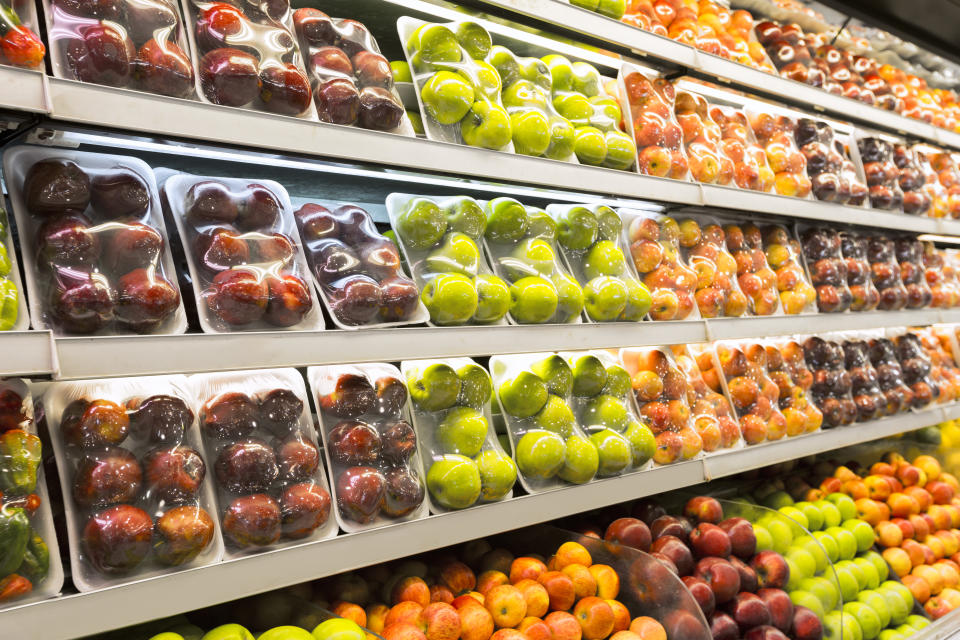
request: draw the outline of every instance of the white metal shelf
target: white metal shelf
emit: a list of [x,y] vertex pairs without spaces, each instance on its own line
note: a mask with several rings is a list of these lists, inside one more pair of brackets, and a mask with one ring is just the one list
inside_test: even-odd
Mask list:
[[47,78],[43,71],[35,71],[0,65],[0,109],[9,109],[35,113],[49,113],[49,106],[46,99],[46,90]]
[[56,367],[52,337],[49,331],[12,331],[8,332],[0,332],[0,378],[7,376],[26,376],[49,375],[56,371]]

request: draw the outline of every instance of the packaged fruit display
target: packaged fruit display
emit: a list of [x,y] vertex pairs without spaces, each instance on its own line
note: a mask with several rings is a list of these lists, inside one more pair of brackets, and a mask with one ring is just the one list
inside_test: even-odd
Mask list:
[[189,378],[207,459],[212,461],[220,516],[220,526],[229,558],[337,535],[337,523],[331,516],[331,498],[301,375],[295,369],[269,369],[243,372],[197,374]]
[[931,374],[933,369],[931,361],[924,348],[918,335],[904,330],[891,330],[890,334],[897,358],[903,373],[904,381],[910,388],[913,394],[913,404],[914,408],[920,408],[929,404],[943,402],[943,396],[940,387]]
[[807,174],[811,181],[814,197],[818,200],[858,206],[862,205],[866,202],[868,190],[867,186],[860,177],[856,166],[847,153],[844,142],[836,135],[833,127],[826,122],[807,118],[799,118],[794,133],[795,141],[806,161]]
[[311,87],[296,40],[290,28],[290,5],[286,1],[260,5],[250,2],[232,4],[199,0],[191,0],[183,5],[194,28],[188,30],[196,56],[197,93],[209,103],[257,110],[316,120],[311,98]]
[[[65,505],[73,583],[83,592],[128,581],[216,563],[223,553],[223,543],[215,518],[214,491],[206,470],[212,457],[202,448],[188,379],[182,375],[55,383],[43,396],[43,406],[54,449]],[[221,476],[221,462],[217,460],[216,475]]]
[[922,242],[915,236],[900,236],[895,239],[895,253],[900,269],[901,279],[906,289],[906,307],[912,309],[923,308],[931,305],[932,295],[926,281],[923,259],[924,248]]
[[891,415],[911,408],[922,409],[930,403],[931,398],[916,398],[912,390],[906,383],[904,374],[898,359],[893,341],[882,336],[882,332],[867,333],[870,337],[868,341],[870,361],[877,373],[879,386],[886,399],[887,414]]
[[736,168],[733,159],[727,156],[722,145],[722,132],[719,124],[713,120],[706,98],[690,91],[682,90],[676,93],[674,114],[682,130],[683,143],[691,177],[698,182],[723,186],[738,185],[734,180]]
[[[861,234],[849,231],[840,231],[840,247],[846,274],[846,283],[853,298],[849,307],[851,311],[873,311],[880,304],[880,294],[873,282],[872,269],[868,256],[869,239]],[[811,258],[807,258],[809,267]]]
[[304,250],[322,300],[336,325],[343,329],[388,326],[427,322],[428,314],[420,299],[417,286],[404,271],[399,251],[393,241],[378,231],[370,214],[360,207],[352,204],[325,205],[307,201],[293,213]]
[[721,134],[720,148],[725,156],[734,162],[734,182],[741,188],[764,192],[769,192],[774,186],[775,176],[768,165],[765,150],[758,143],[744,111],[727,105],[711,104],[708,112],[711,119],[720,126]]
[[[699,430],[694,425],[688,400],[690,389],[687,376],[678,366],[668,349],[657,347],[620,349],[620,357],[629,375],[635,401],[640,409],[640,416],[645,421],[655,438],[654,462],[663,465],[677,461],[695,459],[707,445]],[[708,434],[712,447],[716,448],[715,435]],[[721,432],[720,441],[724,440]]]
[[[520,81],[533,79],[535,87],[549,82],[553,109],[574,127],[573,152],[581,164],[628,170],[633,168],[637,161],[637,150],[632,137],[622,130],[623,117],[617,97],[619,93],[616,80],[604,78],[593,65],[582,61],[571,61],[562,55],[550,54],[540,58],[547,69],[545,76],[536,61],[522,58],[514,61],[507,57],[508,51],[498,45],[491,53],[491,60],[504,80],[503,101],[513,116],[518,94],[515,77],[519,77]],[[514,144],[519,154],[530,148],[521,138],[515,124],[514,129]],[[528,78],[531,69],[538,69],[536,78]],[[557,125],[552,125],[551,138],[559,137],[554,130]],[[543,146],[544,138],[541,133],[539,148]],[[522,116],[517,125],[530,116]]]
[[[506,316],[511,306],[511,286],[490,271],[481,242],[481,238],[519,238],[529,230],[530,222],[526,208],[511,198],[500,198],[490,201],[485,208],[468,196],[451,197],[442,200],[401,193],[390,193],[386,203],[389,216],[407,264],[421,293],[420,297],[430,314],[430,323],[439,326],[506,323]],[[536,286],[530,293],[549,296],[552,291]]]
[[773,186],[776,193],[780,195],[804,198],[808,197],[812,188],[812,182],[807,173],[806,157],[798,149],[794,141],[797,124],[795,119],[787,115],[777,113],[770,109],[760,111],[755,107],[746,111],[751,128],[758,142],[764,149],[769,168],[774,174]]
[[[712,219],[701,217],[687,217],[679,221],[681,254],[696,275],[696,292],[694,296],[701,318],[730,317],[741,317],[747,312],[749,301],[740,289],[737,279],[737,262],[726,248],[726,236],[722,226]],[[631,245],[631,254],[635,249]]]
[[651,310],[653,303],[650,292],[638,279],[625,257],[623,246],[623,223],[618,213],[606,205],[548,205],[547,211],[557,224],[557,233],[559,244],[572,274],[582,286],[584,306],[588,318],[594,322],[625,321],[640,321]]
[[289,196],[283,186],[275,182],[235,178],[215,178],[176,173],[165,180],[163,187],[165,200],[176,223],[185,251],[203,331],[214,333],[259,330],[318,330],[325,326],[313,290],[307,280],[309,271],[299,243]]
[[[400,371],[390,364],[371,363],[359,365],[337,365],[308,368],[308,376],[319,414],[325,454],[331,473],[337,518],[341,529],[352,532],[425,517],[428,510],[418,448],[418,438],[409,420],[407,404],[408,391]],[[443,372],[435,378],[438,393],[449,393],[451,382]]]
[[517,475],[516,464],[500,445],[493,427],[491,405],[493,386],[489,373],[470,358],[454,358],[445,360],[404,361],[400,367],[412,400],[410,406],[418,442],[423,455],[430,511],[435,514],[469,507],[475,504],[495,502],[510,498]]
[[689,175],[687,158],[683,146],[683,132],[674,114],[676,90],[673,84],[666,78],[652,74],[625,62],[620,71],[618,79],[620,90],[619,94],[625,111],[624,119],[628,126],[628,131],[634,138],[638,154],[638,168],[641,174],[687,180]]
[[851,424],[857,420],[857,406],[853,399],[851,375],[846,371],[844,350],[839,341],[816,336],[812,336],[803,340],[803,350],[806,363],[813,375],[813,383],[810,390],[814,402],[823,414],[823,428],[829,428]]
[[[762,242],[767,263],[774,272],[782,310],[789,315],[816,311],[815,304],[818,300],[818,293],[810,283],[803,265],[803,251],[799,242],[784,225],[772,224],[762,227]],[[844,307],[849,306],[848,302]]]
[[938,148],[923,144],[918,144],[913,147],[919,169],[924,174],[924,182],[923,189],[932,198],[931,215],[935,217],[945,217],[960,218],[960,174],[951,155]]
[[707,384],[700,372],[695,359],[686,345],[673,345],[670,350],[678,369],[686,378],[686,398],[691,414],[690,419],[694,429],[700,436],[703,442],[703,451],[707,453],[736,447],[741,444],[740,428],[729,402],[722,392],[713,391]]
[[935,327],[923,327],[910,331],[920,340],[922,348],[931,363],[931,378],[940,390],[939,402],[943,404],[955,402],[960,396],[960,368],[954,359],[951,345],[942,332],[937,331]]
[[[484,208],[465,212],[475,216],[479,225],[488,217],[498,228],[490,227],[483,240],[495,272],[510,285],[510,319],[519,324],[568,323],[581,322],[584,303],[584,292],[563,265],[557,248],[558,224],[546,211],[535,207],[526,206],[511,198],[501,198],[490,201],[477,203]],[[471,205],[472,201],[461,202],[461,210]]]
[[[865,243],[854,245],[855,241],[851,238],[850,252],[859,254],[860,258],[845,258],[843,235],[833,227],[797,225],[804,259],[816,292],[816,299],[819,312],[824,313],[845,312],[848,308],[857,311],[874,309],[880,297],[871,283],[869,295],[865,285],[870,282]],[[854,279],[858,281],[858,297],[848,285]],[[855,274],[848,271],[848,263],[855,270]],[[868,298],[870,293],[873,297],[872,307]]]
[[926,174],[921,168],[914,150],[903,142],[895,142],[893,148],[893,154],[894,162],[899,172],[898,179],[898,184],[903,194],[903,213],[917,215],[929,215],[933,217],[943,217],[944,213],[942,205],[932,209],[934,199],[924,188],[926,180]]
[[430,139],[510,152],[514,152],[512,119],[501,102],[501,89],[505,88],[497,69],[486,60],[491,51],[492,39],[488,31],[478,23],[470,21],[442,24],[425,22],[405,16],[398,19],[397,27],[415,87],[426,135]]
[[29,293],[30,315],[35,329],[50,329],[59,334],[184,333],[187,323],[168,244],[154,174],[148,165],[138,158],[21,145],[4,153],[4,172],[16,218]]
[[763,234],[759,228],[752,224],[743,225],[727,224],[723,228],[727,249],[737,263],[737,280],[740,290],[751,300],[750,309],[754,315],[767,316],[782,313],[776,273],[769,266],[763,246]]
[[899,211],[903,209],[903,194],[898,183],[900,172],[894,160],[894,139],[889,139],[878,135],[866,136],[860,135],[858,130],[857,143],[869,192],[869,200],[872,208]]
[[947,309],[960,305],[960,281],[957,270],[960,265],[955,252],[939,249],[931,241],[924,241],[922,245],[923,249],[924,280],[931,292],[930,307]]
[[[151,2],[135,2],[89,3],[72,0],[44,0],[43,6],[51,50],[51,63],[54,74],[58,77],[114,87],[125,87],[178,98],[196,98],[194,63],[189,52],[197,49],[188,45],[179,5],[171,0],[155,0]],[[234,63],[229,56],[221,61],[222,66]]]
[[309,75],[317,116],[323,122],[346,125],[356,125],[363,128],[397,133],[413,137],[415,133],[394,85],[394,75],[389,63],[380,50],[370,31],[360,22],[350,19],[333,18],[316,8],[306,7],[293,11],[292,20]]
[[0,379],[0,487],[3,503],[0,513],[0,529],[4,534],[0,540],[0,608],[46,598],[60,592],[64,578],[48,493],[41,463],[42,447],[34,419],[34,407],[29,388],[21,379]]
[[[779,392],[778,405],[787,422],[786,432],[788,436],[814,432],[820,428],[823,419],[822,412],[809,398],[809,390],[812,385],[812,374],[805,366],[802,352],[799,345],[768,340],[761,343],[749,344],[746,348],[747,357],[753,361],[760,361],[762,357],[757,350],[762,347],[765,352],[765,365],[768,376],[778,386]],[[798,359],[802,367],[792,366],[788,359],[792,355]]]
[[881,297],[877,308],[881,310],[898,310],[903,308],[907,301],[907,291],[901,279],[900,266],[896,258],[894,241],[889,237],[881,235],[870,235],[867,240],[867,258],[870,264],[873,283]]
[[[629,245],[634,267],[650,293],[652,304],[649,313],[652,320],[678,320],[700,318],[695,296],[701,280],[712,282],[716,277],[716,273],[701,275],[686,265],[681,254],[681,248],[692,249],[700,239],[700,229],[696,222],[687,219],[682,228],[674,217],[621,208],[619,212],[626,226],[626,241]],[[701,264],[701,271],[706,271],[705,265]]]
[[33,3],[8,0],[0,4],[0,64],[6,64],[29,69],[38,69],[42,66],[46,50],[42,41],[34,30],[37,24],[36,8]]
[[879,384],[879,376],[870,359],[870,350],[868,342],[858,335],[854,334],[838,334],[843,340],[842,345],[846,369],[851,381],[851,394],[856,405],[858,422],[864,422],[876,419],[891,414],[896,410],[906,409],[898,405],[889,405],[886,397]]
[[20,278],[18,259],[6,210],[0,206],[0,331],[19,330],[27,329],[29,325],[29,316]]

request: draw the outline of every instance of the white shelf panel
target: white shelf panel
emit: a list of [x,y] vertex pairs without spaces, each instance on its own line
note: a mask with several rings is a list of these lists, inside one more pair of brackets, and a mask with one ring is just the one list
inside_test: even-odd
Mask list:
[[934,309],[923,309],[919,310],[879,311],[858,313],[810,314],[791,316],[777,316],[741,318],[722,318],[706,320],[709,340],[735,339],[796,334],[816,334],[833,331],[856,330],[905,326],[920,326],[947,322],[960,321],[960,310],[945,312]]
[[0,109],[10,109],[35,113],[47,113],[49,109],[46,98],[46,87],[47,79],[43,71],[35,71],[0,65]]
[[0,332],[0,378],[10,376],[51,375],[56,371],[51,335],[49,331],[12,331],[8,332]]

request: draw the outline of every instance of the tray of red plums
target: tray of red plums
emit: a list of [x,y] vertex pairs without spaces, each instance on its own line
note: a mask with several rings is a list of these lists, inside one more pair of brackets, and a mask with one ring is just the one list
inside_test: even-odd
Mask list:
[[228,178],[208,178],[185,174],[173,174],[163,183],[164,201],[176,223],[186,255],[201,325],[205,332],[214,333],[237,331],[285,329],[294,330],[323,330],[324,324],[313,289],[308,283],[308,268],[299,242],[289,197],[283,186],[275,182]]
[[104,335],[127,333],[169,334],[186,332],[187,322],[175,275],[153,171],[138,158],[23,145],[4,152],[4,171],[20,236],[32,322],[35,329],[51,329],[57,334]]
[[79,591],[88,591],[142,578],[215,563],[222,557],[223,544],[215,518],[213,487],[207,477],[207,461],[203,454],[185,375],[55,383],[42,397],[64,498],[73,581]]

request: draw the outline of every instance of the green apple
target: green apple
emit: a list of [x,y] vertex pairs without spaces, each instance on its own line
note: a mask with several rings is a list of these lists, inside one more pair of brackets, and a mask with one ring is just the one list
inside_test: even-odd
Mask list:
[[409,65],[406,61],[400,60],[390,61],[391,71],[395,82],[413,82],[413,80]]
[[529,225],[529,221],[525,207],[515,199],[504,197],[490,200],[486,205],[487,215],[486,237],[490,242],[503,243],[516,242],[525,236]]
[[494,45],[491,49],[487,60],[497,71],[501,79],[502,86],[507,87],[511,85],[520,78],[520,65],[514,53],[505,47],[498,45]]
[[462,324],[470,320],[478,308],[478,293],[472,281],[464,275],[456,273],[448,273],[437,276],[430,280],[422,290],[421,299],[430,313],[432,321],[439,325],[447,325]]
[[454,231],[446,234],[443,239],[442,243],[427,256],[425,264],[429,273],[457,273],[467,276],[473,276],[477,274],[480,258],[480,251],[476,243],[466,234]]
[[546,479],[556,475],[564,465],[566,451],[565,440],[560,436],[550,431],[532,430],[524,434],[520,439],[517,445],[516,458],[520,472],[529,477]]
[[640,467],[653,457],[657,446],[655,437],[649,427],[636,421],[631,421],[624,434],[631,446],[632,454],[632,459],[634,467]]
[[411,398],[423,411],[441,411],[450,408],[457,402],[461,389],[461,382],[455,370],[446,363],[439,362],[428,365],[417,378],[408,378],[408,386]]
[[877,571],[880,582],[886,581],[889,574],[889,567],[880,553],[871,550],[861,554],[861,558],[870,561]]
[[440,24],[424,24],[413,33],[407,43],[407,48],[416,53],[413,57],[414,67],[431,69],[449,63],[460,63],[463,57],[463,52],[454,34],[447,26]]
[[850,615],[856,620],[862,632],[864,640],[874,640],[878,636],[880,631],[883,627],[881,620],[877,613],[869,606],[861,602],[846,602],[842,609],[845,616]]
[[476,460],[481,479],[481,498],[487,501],[499,500],[511,491],[517,476],[517,467],[511,458],[500,451],[493,449],[489,449],[480,453]]
[[606,139],[604,133],[595,127],[588,126],[576,127],[574,138],[574,152],[581,163],[589,165],[599,165],[603,163],[607,154],[607,150]]
[[887,599],[891,615],[891,625],[898,625],[904,623],[914,607],[915,602],[912,593],[906,586],[899,582],[892,580],[887,580],[881,584],[877,591],[883,595]]
[[626,428],[630,419],[627,409],[623,402],[616,397],[604,394],[600,394],[592,398],[586,405],[581,415],[581,421],[585,428],[597,426],[602,426],[622,433]]
[[438,443],[445,454],[458,454],[472,458],[480,453],[488,433],[488,423],[482,412],[470,407],[459,406],[451,408],[438,425],[435,435]]
[[558,300],[558,320],[563,322],[574,321],[580,314],[584,305],[584,296],[583,291],[577,283],[571,278],[564,274],[557,272],[553,278],[553,283],[557,290]]
[[544,114],[549,112],[548,105],[548,95],[544,90],[529,80],[520,79],[505,87],[501,94],[501,100],[504,106],[510,109],[522,109],[537,110]]
[[551,72],[547,64],[540,59],[531,57],[529,58],[520,58],[520,73],[522,78],[533,83],[536,86],[543,90],[545,97],[549,99],[552,86],[552,77]]
[[768,529],[759,523],[754,523],[753,526],[755,536],[757,540],[756,547],[757,552],[765,550],[773,550],[773,541],[772,536]]
[[295,626],[285,625],[270,629],[257,637],[257,640],[314,640],[314,636],[306,630]]
[[425,131],[422,117],[419,111],[410,110],[406,110],[406,114],[411,123],[412,126],[415,133],[419,135],[425,135]]
[[515,321],[522,324],[540,324],[550,321],[554,316],[557,310],[558,298],[556,290],[552,283],[544,278],[537,276],[529,276],[517,280],[510,288],[511,303],[510,312]]
[[811,592],[804,590],[794,590],[789,592],[789,596],[794,605],[803,606],[811,610],[822,620],[824,615],[824,607],[820,599]]
[[549,243],[552,248],[557,239],[558,231],[557,223],[544,210],[531,207],[527,207],[528,219],[528,236],[532,238],[537,238]]
[[201,640],[201,639],[205,632],[199,627],[186,621],[168,628],[166,632],[178,634],[183,637],[183,640]]
[[789,506],[785,507],[781,507],[776,511],[778,511],[792,520],[805,529],[809,529],[811,525],[807,522],[807,518],[800,509],[793,506]]
[[496,150],[504,147],[510,142],[512,134],[511,118],[503,107],[487,99],[474,101],[469,111],[461,121],[461,135],[465,143],[471,146]]
[[321,623],[313,629],[312,634],[315,640],[366,640],[366,633],[361,627],[351,620],[340,618],[331,618]]
[[496,102],[502,89],[501,79],[495,68],[487,62],[480,60],[475,60],[474,65],[470,72],[473,76],[475,90],[481,95],[495,102]]
[[812,534],[813,536],[825,551],[828,559],[832,564],[839,560],[839,547],[835,539],[830,535],[822,531],[817,531]]
[[565,438],[569,438],[573,433],[576,420],[572,410],[566,402],[560,397],[551,393],[545,405],[534,417],[534,423],[537,428],[553,432],[558,434]]
[[632,461],[632,451],[629,443],[624,436],[609,428],[605,428],[590,435],[590,441],[596,446],[599,456],[599,463],[598,474],[602,476],[616,475],[629,467]]
[[[817,570],[817,563],[815,558],[810,552],[803,548],[796,545],[792,545],[783,556],[788,560],[793,562],[793,566],[791,566],[790,579],[792,580],[796,577],[797,582],[805,578],[813,577]],[[799,574],[798,576],[794,576],[794,567]]]
[[427,485],[431,494],[437,502],[445,508],[454,509],[461,509],[473,505],[478,499],[481,493],[481,479],[477,464],[471,459],[463,455],[447,454],[434,462],[430,467],[427,473]]
[[783,515],[770,513],[763,516],[757,522],[770,532],[773,548],[777,552],[782,554],[786,552],[793,540],[792,530],[786,519]]
[[890,622],[890,613],[886,599],[883,595],[873,590],[861,591],[857,596],[858,601],[870,607],[880,618],[881,628],[886,628]]
[[622,116],[622,112],[616,99],[609,95],[601,94],[588,99],[593,108],[593,113],[590,119],[590,124],[604,131],[616,131]]
[[777,510],[783,507],[792,506],[795,504],[793,500],[787,492],[782,490],[777,490],[762,498],[760,502],[762,505],[770,509]]
[[482,367],[475,363],[469,363],[458,369],[456,373],[461,383],[458,400],[458,404],[471,407],[480,410],[490,401],[492,394],[492,383],[488,372]]
[[604,276],[620,276],[626,272],[626,263],[623,253],[614,241],[608,240],[599,240],[590,248],[583,260],[582,267],[585,277],[590,280]]
[[617,320],[626,309],[628,292],[627,286],[623,280],[615,277],[604,276],[591,279],[584,288],[584,301],[587,312],[592,320],[601,322]]
[[919,615],[909,615],[905,623],[917,630],[921,630],[931,625],[931,621],[924,617]]
[[562,246],[571,251],[578,251],[587,249],[595,243],[598,237],[599,225],[596,215],[590,210],[582,206],[572,206],[560,215],[558,220],[559,240]]
[[863,588],[870,590],[878,588],[881,581],[880,575],[872,562],[865,558],[855,558],[852,562],[863,572],[865,580]]
[[829,558],[823,547],[819,544],[815,538],[811,536],[805,535],[794,540],[794,546],[801,548],[811,555],[815,562],[815,572],[819,573],[825,570],[830,563]]
[[604,205],[600,205],[595,208],[594,212],[598,221],[598,236],[600,240],[609,241],[615,243],[619,240],[623,225],[622,220],[615,210],[608,206]]
[[508,278],[513,280],[532,275],[539,275],[547,278],[553,273],[556,263],[556,258],[553,248],[550,243],[542,239],[533,237],[523,240],[512,250],[509,260],[501,260],[501,264],[506,268]]
[[820,531],[824,526],[824,519],[822,511],[811,502],[806,501],[796,502],[794,506],[802,512],[806,519],[808,524],[807,529],[811,531]]
[[599,71],[589,63],[579,61],[572,63],[573,79],[573,90],[583,94],[589,98],[597,95],[601,92],[602,81]]
[[545,155],[549,159],[566,161],[573,155],[575,146],[575,128],[572,123],[561,117],[556,117],[551,119],[550,124],[550,132],[551,140]]
[[494,275],[486,274],[478,274],[473,281],[477,294],[478,302],[473,318],[475,322],[483,324],[497,322],[507,313],[510,303],[510,293],[507,284],[500,278]]
[[831,535],[837,543],[839,551],[839,558],[842,560],[850,560],[855,557],[858,547],[856,538],[852,532],[841,527],[831,527],[825,530],[827,534]]
[[513,417],[520,419],[532,416],[539,412],[548,401],[548,393],[546,385],[537,375],[529,371],[521,371],[514,378],[502,382],[498,391],[498,395],[504,410]]
[[864,552],[870,549],[873,545],[875,541],[875,535],[872,527],[866,522],[857,518],[844,521],[841,526],[853,533],[857,542],[858,552]]
[[[164,632],[151,636],[148,640],[185,640],[181,634],[173,632]],[[312,636],[308,635],[308,640],[313,640]]]
[[513,111],[510,115],[510,121],[515,152],[522,155],[540,156],[545,153],[550,143],[550,126],[547,116],[541,111],[534,109]]
[[482,207],[471,197],[461,196],[444,201],[442,211],[447,220],[447,229],[464,234],[476,241],[482,237],[486,224],[486,215]]
[[573,84],[573,70],[570,60],[564,56],[557,54],[550,54],[541,58],[550,70],[553,92],[564,91],[571,91]]
[[839,526],[843,520],[840,511],[835,504],[829,501],[823,499],[812,503],[821,511],[823,522],[822,529],[828,528],[834,526]]
[[597,10],[599,4],[599,0],[570,0],[570,4],[579,7],[589,10],[593,11]]
[[607,376],[607,380],[602,393],[619,398],[624,398],[630,393],[631,387],[631,379],[629,374],[622,366],[614,364],[606,367]]
[[449,125],[457,123],[467,115],[474,103],[475,97],[475,92],[470,82],[463,76],[455,72],[442,70],[435,73],[424,85],[421,91],[421,97],[428,115],[441,125]]
[[567,438],[565,445],[565,451],[564,464],[558,474],[561,479],[574,484],[581,484],[592,480],[597,473],[600,462],[599,452],[594,444],[588,439],[578,434],[574,434]]
[[788,580],[786,584],[783,588],[788,592],[800,589],[800,581],[811,576],[804,574],[804,570],[792,559],[788,557],[784,557],[788,568]]
[[652,306],[652,297],[648,288],[642,283],[632,278],[624,280],[627,290],[627,298],[626,305],[620,319],[626,321],[641,321],[648,312]]
[[607,374],[605,366],[597,356],[590,354],[579,356],[572,366],[573,380],[572,390],[574,395],[580,397],[592,397],[601,393],[607,381]]
[[903,624],[893,629],[902,636],[907,637],[912,637],[917,632],[914,628],[907,624]]
[[531,365],[531,371],[544,381],[549,392],[563,398],[567,397],[573,390],[573,373],[567,361],[561,356],[553,354]]
[[842,522],[843,521],[856,518],[858,513],[855,503],[851,497],[842,493],[836,492],[828,495],[826,499],[837,507],[840,512]]
[[461,47],[465,50],[472,59],[477,60],[484,60],[489,53],[492,46],[492,40],[488,31],[478,23],[470,21],[466,21],[459,24],[456,29],[456,38]]
[[893,629],[885,629],[880,632],[877,640],[902,640],[909,636],[906,636]]
[[599,0],[596,10],[600,14],[619,21],[624,15],[627,7],[626,0]]
[[861,569],[850,561],[840,561],[834,565],[834,571],[836,575],[842,598],[844,602],[849,602],[855,600],[865,581],[865,577]]
[[209,631],[203,636],[202,640],[254,640],[254,636],[245,628],[238,624],[226,624],[217,627]]
[[554,109],[562,116],[568,120],[576,127],[589,126],[591,117],[594,115],[595,111],[594,107],[586,97],[578,93],[560,93],[554,95],[553,102]]
[[413,250],[425,250],[438,243],[443,237],[447,229],[447,219],[437,204],[431,200],[424,198],[414,198],[406,206],[398,218],[397,232],[407,246]]
[[808,592],[814,595],[821,604],[823,610],[828,611],[833,609],[840,603],[840,591],[834,584],[825,578],[821,577],[814,577],[801,580],[800,585],[800,590]]
[[626,134],[618,130],[604,132],[605,143],[607,150],[603,165],[618,170],[626,170],[631,168],[637,160],[637,149],[633,140]]
[[823,628],[823,640],[863,640],[863,636],[858,624],[851,615],[845,615],[840,611],[831,611],[822,618]]

